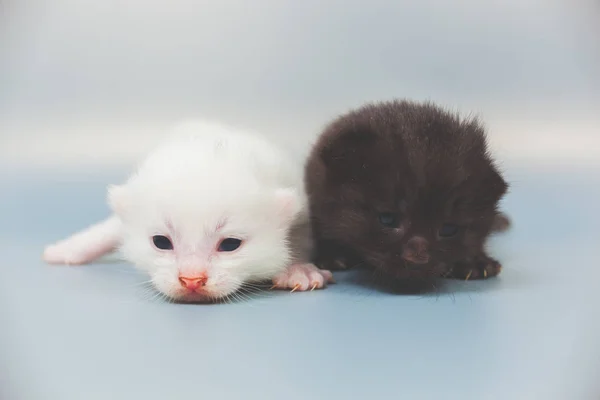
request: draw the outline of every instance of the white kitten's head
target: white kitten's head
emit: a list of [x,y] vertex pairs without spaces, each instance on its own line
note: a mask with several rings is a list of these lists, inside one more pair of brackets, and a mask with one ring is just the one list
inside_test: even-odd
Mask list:
[[244,170],[244,163],[221,162],[216,158],[209,168],[178,161],[185,160],[185,150],[178,149],[169,160],[157,160],[143,168],[124,185],[109,187],[109,205],[123,222],[122,251],[126,259],[148,273],[155,288],[170,298],[181,301],[207,301],[225,297],[233,293],[248,281],[267,279],[287,266],[291,258],[288,234],[291,224],[304,209],[304,196],[293,188],[266,188],[254,179],[254,175]]

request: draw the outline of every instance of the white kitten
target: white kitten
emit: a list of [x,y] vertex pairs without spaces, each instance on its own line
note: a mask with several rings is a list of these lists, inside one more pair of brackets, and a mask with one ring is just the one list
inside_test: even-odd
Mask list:
[[171,298],[184,301],[203,301],[225,297],[239,289],[244,283],[271,279],[277,288],[299,290],[321,288],[333,280],[331,272],[317,268],[309,262],[312,240],[303,181],[302,165],[293,161],[283,150],[261,137],[216,124],[203,122],[191,122],[180,125],[169,139],[147,157],[125,184],[108,188],[108,200],[114,215],[102,222],[46,248],[43,257],[46,262],[57,264],[86,264],[119,247],[127,260],[148,273],[156,289]]

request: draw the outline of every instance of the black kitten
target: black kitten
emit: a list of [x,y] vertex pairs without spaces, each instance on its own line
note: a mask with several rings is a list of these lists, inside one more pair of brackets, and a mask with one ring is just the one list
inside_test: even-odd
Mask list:
[[446,276],[463,279],[480,279],[498,275],[501,265],[485,253],[484,244],[491,231],[506,229],[509,221],[498,209],[498,202],[509,188],[488,153],[484,129],[477,120],[461,118],[430,103],[419,103],[403,100],[366,105],[339,117],[327,126],[314,147],[306,165],[305,180],[316,243],[315,262],[324,269],[338,269],[364,264],[398,278],[426,279]]

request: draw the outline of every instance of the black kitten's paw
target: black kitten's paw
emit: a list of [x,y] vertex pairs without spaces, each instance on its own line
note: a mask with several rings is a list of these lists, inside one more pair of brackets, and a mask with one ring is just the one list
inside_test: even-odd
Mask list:
[[485,279],[497,276],[501,272],[502,268],[501,264],[497,261],[482,254],[481,256],[475,257],[469,260],[460,262],[455,265],[451,272],[447,277],[453,279],[470,280]]

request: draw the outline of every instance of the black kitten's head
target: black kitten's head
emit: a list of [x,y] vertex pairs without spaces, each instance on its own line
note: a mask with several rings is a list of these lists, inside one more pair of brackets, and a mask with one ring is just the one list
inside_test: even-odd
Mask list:
[[397,101],[366,106],[342,116],[331,123],[320,138],[307,163],[306,183],[317,240],[332,241],[353,249],[367,264],[398,277],[427,277],[443,275],[451,264],[480,252],[496,218],[498,201],[507,190],[507,185],[493,164],[487,152],[483,128],[474,120],[464,120],[430,104],[420,104],[404,101]]

